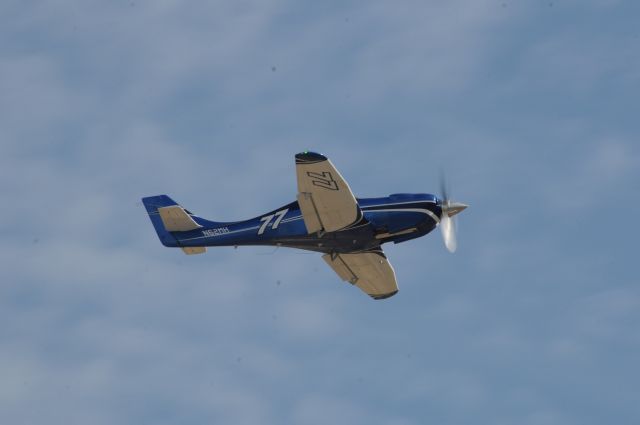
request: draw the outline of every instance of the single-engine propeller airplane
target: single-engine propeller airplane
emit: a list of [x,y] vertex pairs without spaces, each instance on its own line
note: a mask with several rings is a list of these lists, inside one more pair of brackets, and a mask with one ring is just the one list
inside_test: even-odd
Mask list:
[[347,183],[329,159],[322,154],[306,151],[295,155],[298,192],[296,201],[250,220],[233,222],[215,222],[198,217],[165,195],[146,197],[142,200],[162,244],[168,247],[179,247],[187,254],[200,254],[206,252],[206,247],[262,245],[290,247],[324,253],[323,258],[342,280],[350,282],[375,299],[384,299],[395,295],[398,291],[395,273],[382,248],[382,244],[389,242],[399,243],[426,235],[440,225],[446,248],[453,253],[456,249],[455,227],[452,217],[465,209],[467,205],[449,200],[443,183],[440,197],[430,194],[395,194],[379,198],[356,198]]

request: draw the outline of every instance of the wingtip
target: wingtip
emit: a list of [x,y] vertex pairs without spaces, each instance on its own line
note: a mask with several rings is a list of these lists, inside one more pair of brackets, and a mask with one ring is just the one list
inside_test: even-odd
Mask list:
[[319,153],[309,151],[305,151],[295,155],[296,161],[298,163],[303,163],[318,162],[327,160],[327,157]]
[[376,300],[381,300],[389,298],[393,296],[398,293],[398,289],[390,293],[382,294],[371,295],[372,298]]

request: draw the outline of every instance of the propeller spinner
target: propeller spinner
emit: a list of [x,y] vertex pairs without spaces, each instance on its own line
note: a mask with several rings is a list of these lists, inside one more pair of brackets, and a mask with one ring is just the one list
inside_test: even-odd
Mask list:
[[442,178],[441,189],[442,198],[441,205],[442,212],[440,220],[440,224],[442,235],[446,248],[452,253],[456,252],[457,246],[455,226],[456,227],[453,217],[468,207],[468,205],[461,203],[451,201],[448,195],[444,181]]

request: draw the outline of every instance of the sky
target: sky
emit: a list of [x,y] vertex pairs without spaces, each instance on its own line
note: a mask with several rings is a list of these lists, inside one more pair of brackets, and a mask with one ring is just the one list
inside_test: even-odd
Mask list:
[[[282,424],[453,425],[470,423],[540,425],[637,424],[640,420],[640,284],[637,273],[640,205],[640,127],[637,104],[640,93],[640,3],[611,0],[575,1],[458,0],[341,2],[251,1],[2,1],[0,11],[0,251],[0,424]],[[471,206],[459,216],[457,253],[447,253],[438,230],[421,239],[383,247],[396,271],[400,292],[389,300],[375,301],[341,281],[314,252],[254,247],[210,249],[206,255],[192,256],[161,246],[139,199],[165,192],[196,214],[215,221],[245,220],[293,201],[296,193],[294,154],[309,149],[328,155],[359,198],[396,193],[437,193],[443,171],[455,199]]]

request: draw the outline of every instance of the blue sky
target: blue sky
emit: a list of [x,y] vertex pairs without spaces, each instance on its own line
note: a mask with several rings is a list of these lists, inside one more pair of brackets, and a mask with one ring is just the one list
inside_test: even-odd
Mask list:
[[[331,2],[253,1],[95,1],[21,2],[9,0],[0,3],[0,186],[4,199],[0,224],[0,424],[394,424],[636,424],[640,419],[640,291],[636,274],[640,179],[639,121],[640,53],[639,4],[629,1],[481,1]],[[193,258],[160,246],[139,199],[165,192],[199,215],[221,221],[249,218],[294,200],[296,189],[293,155],[307,148],[329,155],[359,197],[437,191],[440,172],[446,170],[455,198],[472,206],[460,216],[458,253],[447,254],[439,234],[385,248],[398,276],[400,294],[377,303],[339,280],[316,253],[262,248],[214,249]]]

